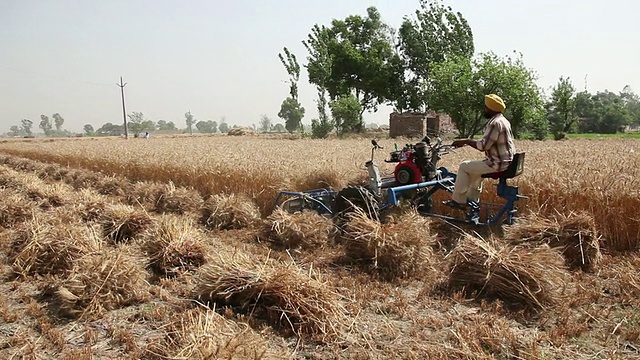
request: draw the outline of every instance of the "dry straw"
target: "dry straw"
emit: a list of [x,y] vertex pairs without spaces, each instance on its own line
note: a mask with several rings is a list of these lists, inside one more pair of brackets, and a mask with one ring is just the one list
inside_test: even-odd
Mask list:
[[3,188],[0,188],[0,227],[8,228],[12,228],[16,225],[32,219],[36,210],[36,206],[34,202],[26,199],[11,190]]
[[517,224],[505,230],[505,238],[514,243],[540,242],[548,244],[552,248],[559,249],[565,258],[568,265],[572,268],[580,268],[586,271],[591,269],[602,261],[602,254],[600,250],[600,237],[597,231],[594,218],[582,211],[581,213],[560,214],[551,219],[533,215],[520,219]]
[[306,210],[302,212],[290,213],[280,208],[276,208],[272,214],[267,217],[259,238],[269,241],[278,246],[286,248],[294,248],[301,247],[307,249],[317,248],[328,243],[330,236],[334,231],[333,224],[331,220],[315,212]]
[[450,262],[448,285],[453,289],[463,289],[468,293],[477,292],[479,296],[502,299],[507,305],[518,306],[534,310],[558,303],[562,296],[568,274],[562,256],[548,246],[543,244],[536,247],[502,244],[495,240],[486,240],[466,234],[459,242],[457,246],[447,257]]
[[241,229],[253,226],[259,222],[261,217],[259,209],[251,199],[242,195],[231,194],[227,195],[223,194],[216,194],[209,197],[203,205],[201,221],[207,228],[212,229],[228,230],[233,229]]
[[429,221],[414,211],[408,211],[397,219],[392,218],[385,223],[370,219],[365,212],[356,207],[354,212],[349,214],[343,237],[346,254],[348,258],[365,264],[369,269],[377,272],[386,278],[403,277],[411,276],[423,270],[432,256],[431,246],[434,242],[430,232]]
[[121,204],[106,204],[102,213],[99,214],[97,218],[103,227],[105,236],[115,242],[126,242],[138,237],[152,225],[152,218],[145,212],[127,205]]
[[299,335],[308,335],[317,336],[317,339],[334,338],[341,335],[346,329],[347,322],[340,296],[334,292],[311,271],[305,271],[295,264],[286,264],[268,259],[262,262],[240,253],[233,254],[221,251],[203,267],[199,271],[195,294],[196,298],[210,305],[214,303],[234,307],[240,311],[249,313],[267,320],[270,324],[287,332],[291,331]]
[[203,203],[203,199],[197,191],[181,187],[177,187],[171,182],[164,185],[157,193],[157,198],[155,202],[155,211],[162,213],[168,213],[183,214],[199,210]]
[[67,277],[61,281],[56,292],[60,309],[65,316],[84,318],[85,315],[92,318],[102,315],[106,311],[117,309],[128,305],[147,300],[149,295],[148,289],[149,285],[146,280],[148,274],[144,269],[143,260],[130,253],[126,248],[103,248],[101,252],[85,255],[77,261]]
[[169,330],[172,334],[165,343],[157,349],[153,349],[153,353],[163,358],[178,359],[193,359],[197,360],[218,359],[291,359],[292,355],[283,346],[279,348],[273,345],[265,338],[251,329],[247,324],[231,321],[211,310],[195,309],[184,315],[179,323],[173,324]]
[[52,218],[47,215],[42,215],[35,218],[22,229],[16,232],[10,255],[14,271],[23,276],[34,274],[62,274],[70,270],[74,261],[83,256],[99,250],[101,246],[101,240],[95,229],[80,223],[69,223]]
[[169,215],[163,215],[154,225],[150,227],[144,235],[144,240],[141,247],[149,259],[149,265],[152,270],[158,274],[163,275],[172,276],[184,271],[199,267],[205,262],[205,245],[204,234],[195,227],[191,219]]

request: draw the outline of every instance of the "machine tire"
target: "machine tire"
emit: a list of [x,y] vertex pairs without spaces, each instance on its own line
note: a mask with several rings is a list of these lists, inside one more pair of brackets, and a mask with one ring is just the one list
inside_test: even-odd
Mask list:
[[407,166],[400,166],[397,172],[396,181],[397,181],[399,185],[405,185],[410,184],[412,183],[415,176],[414,170],[411,167]]
[[348,222],[349,214],[355,211],[354,207],[362,209],[370,219],[379,220],[379,203],[375,196],[366,187],[355,185],[349,185],[341,190],[337,193],[333,202],[333,214],[334,222],[338,228],[342,231],[345,224]]

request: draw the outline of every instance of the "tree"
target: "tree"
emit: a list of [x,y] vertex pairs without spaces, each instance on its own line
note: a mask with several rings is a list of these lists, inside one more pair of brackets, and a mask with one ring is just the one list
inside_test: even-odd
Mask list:
[[299,79],[300,68],[296,56],[285,47],[284,51],[286,58],[280,52],[278,55],[289,76],[290,92],[290,96],[285,99],[281,105],[281,108],[278,114],[279,117],[285,120],[285,127],[289,132],[293,132],[302,129],[302,119],[304,116],[305,110],[298,100],[298,88],[297,83]]
[[83,128],[84,131],[87,136],[93,136],[95,133],[95,131],[92,125],[90,124],[85,124]]
[[331,132],[335,125],[332,119],[329,118],[326,111],[327,102],[326,97],[326,91],[318,86],[318,93],[317,108],[319,116],[319,119],[312,119],[311,128],[312,138],[326,138],[330,132]]
[[22,119],[21,121],[21,125],[22,129],[27,136],[32,136],[32,130],[33,122],[29,119]]
[[190,111],[188,111],[185,115],[186,124],[190,134],[192,134],[192,128],[194,124],[195,126],[196,121]]
[[167,122],[166,120],[159,120],[156,125],[157,130],[175,130],[177,129],[175,125],[172,121]]
[[14,136],[18,136],[20,135],[22,130],[19,126],[15,125],[12,125],[10,128],[10,134],[8,135]]
[[96,134],[99,135],[119,135],[124,133],[124,125],[115,125],[109,122],[104,124],[100,127],[100,128],[96,130]]
[[39,126],[43,131],[45,135],[46,136],[50,136],[52,132],[53,127],[50,120],[48,116],[44,115],[41,115],[41,121],[39,125]]
[[632,91],[631,87],[628,85],[623,88],[623,90],[620,95],[629,113],[631,118],[630,120],[630,124],[640,125],[640,97]]
[[195,124],[196,127],[200,133],[215,133],[217,129],[217,122],[209,120],[210,121],[200,121]]
[[128,114],[129,120],[127,124],[129,130],[135,134],[137,134],[144,130],[146,122],[144,115],[142,112],[133,112],[132,114]]
[[363,130],[361,127],[362,123],[360,115],[361,113],[361,104],[355,96],[351,94],[347,95],[344,95],[333,101],[329,105],[331,109],[332,115],[335,122],[335,126],[339,134],[342,134],[352,132],[359,132]]
[[280,133],[286,132],[286,129],[284,125],[280,123],[276,123],[278,124],[273,125],[272,130],[273,131]]
[[267,115],[263,114],[260,117],[260,131],[264,132],[268,132],[270,131],[272,126],[272,122],[270,118]]
[[226,117],[224,116],[221,117],[221,122],[218,127],[220,132],[223,133],[227,133],[229,130],[229,126],[226,122]]
[[62,131],[62,126],[64,122],[64,120],[60,114],[58,113],[56,113],[52,115],[55,124],[56,130],[58,133]]
[[285,128],[291,133],[301,130],[302,126],[302,120],[304,116],[305,112],[305,108],[296,100],[288,96],[283,102],[280,110],[277,116],[285,120]]
[[[487,121],[483,116],[484,102],[484,95],[492,93],[498,94],[505,100],[507,107],[505,115],[509,118],[514,134],[518,135],[520,131],[534,125],[540,127],[540,113],[544,111],[540,91],[535,82],[536,76],[533,71],[525,67],[520,57],[515,59],[507,57],[501,59],[492,53],[484,53],[473,59],[461,57],[446,60],[432,66],[430,83],[428,89],[428,95],[431,103],[430,107],[437,111],[447,112],[452,118],[461,137],[471,137],[483,129]],[[532,119],[537,120],[532,124]]]
[[419,9],[415,11],[415,19],[405,17],[399,29],[398,47],[400,52],[396,70],[405,83],[393,97],[395,108],[401,113],[403,109],[420,110],[430,105],[427,92],[422,91],[430,79],[432,67],[439,63],[456,58],[471,58],[474,53],[474,43],[472,30],[467,21],[460,12],[454,12],[451,7],[444,6],[441,1],[433,0],[421,0]]
[[570,132],[572,128],[575,124],[578,118],[575,111],[576,107],[575,89],[569,78],[560,77],[558,84],[553,88],[551,98],[548,104],[546,105],[548,114],[547,116],[549,121],[551,130],[557,140],[564,137],[564,134]]
[[349,16],[343,20],[334,19],[329,27],[315,25],[309,35],[308,40],[303,42],[309,53],[307,68],[310,83],[326,90],[331,100],[335,100],[344,95],[353,94],[360,104],[361,114],[366,110],[376,111],[378,105],[384,103],[390,99],[397,81],[393,59],[394,55],[390,41],[390,29],[381,19],[380,12],[374,7],[368,7],[367,16],[353,15]]
[[576,111],[581,119],[579,126],[580,132],[603,133],[615,133],[621,130],[632,121],[633,117],[621,96],[615,93],[606,90],[592,95],[587,92],[578,93],[576,97]]

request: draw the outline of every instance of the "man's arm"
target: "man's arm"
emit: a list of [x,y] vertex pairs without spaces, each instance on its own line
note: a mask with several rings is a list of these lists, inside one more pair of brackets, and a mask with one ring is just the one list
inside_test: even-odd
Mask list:
[[452,144],[452,146],[457,147],[461,147],[467,145],[475,148],[480,151],[485,151],[488,149],[498,140],[500,132],[499,128],[495,124],[495,122],[491,122],[488,126],[484,134],[482,139],[478,140],[470,139],[461,139],[455,140]]

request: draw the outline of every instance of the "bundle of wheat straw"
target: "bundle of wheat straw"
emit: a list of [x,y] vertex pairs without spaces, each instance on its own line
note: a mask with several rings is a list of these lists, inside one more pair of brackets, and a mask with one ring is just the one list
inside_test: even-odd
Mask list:
[[46,214],[33,219],[22,229],[16,232],[9,258],[13,263],[13,268],[15,272],[24,276],[32,274],[62,274],[70,270],[74,261],[85,255],[100,250],[102,242],[95,228],[89,227],[79,222],[56,221],[56,219],[47,218]]
[[86,189],[91,188],[95,186],[100,182],[101,176],[96,173],[86,170],[81,170],[77,169],[69,172],[65,177],[65,182],[71,185],[76,189]]
[[145,212],[127,205],[121,204],[106,204],[103,212],[99,215],[97,220],[102,224],[104,231],[104,235],[115,242],[126,242],[138,237],[153,224],[152,218]]
[[24,198],[13,191],[8,189],[0,188],[0,227],[11,228],[17,224],[25,222],[33,218],[36,210],[36,204],[29,200]]
[[533,215],[523,218],[510,228],[505,230],[505,238],[513,243],[536,242],[547,243],[550,247],[559,249],[565,258],[568,265],[572,268],[580,268],[586,271],[591,269],[602,261],[602,255],[599,242],[600,238],[593,217],[583,212],[577,213],[561,214],[550,219]]
[[181,271],[192,269],[201,266],[205,261],[205,249],[204,234],[195,227],[191,219],[178,217],[169,215],[163,215],[155,224],[146,231],[142,245],[142,249],[149,258],[149,265],[157,274],[169,276],[175,275]]
[[280,208],[276,208],[267,218],[259,237],[280,246],[287,248],[292,248],[301,247],[307,249],[315,248],[328,243],[330,236],[334,230],[333,224],[331,220],[313,211],[306,211],[294,213],[290,213]]
[[319,280],[312,271],[305,271],[294,264],[286,264],[270,260],[260,262],[240,253],[234,254],[221,252],[199,271],[195,292],[196,298],[206,303],[213,303],[235,307],[242,311],[248,311],[269,321],[273,326],[299,334],[316,335],[322,338],[340,336],[346,329],[346,317],[338,294],[330,290],[328,286]]
[[258,223],[260,219],[260,212],[257,206],[253,200],[242,195],[231,194],[227,195],[221,194],[216,194],[208,198],[203,205],[201,221],[208,228],[225,230],[246,228]]
[[343,237],[346,254],[348,258],[368,265],[370,269],[375,271],[388,278],[411,276],[424,269],[432,255],[431,244],[435,241],[430,233],[429,221],[414,211],[407,212],[397,219],[393,219],[386,223],[381,223],[368,217],[364,211],[357,209],[354,213],[349,215],[349,219],[345,227],[346,231]]
[[162,187],[161,190],[156,193],[157,198],[155,202],[155,211],[162,213],[168,213],[183,214],[198,210],[202,207],[203,200],[199,193],[194,190],[181,187],[177,187],[171,182]]
[[46,179],[48,178],[54,180],[59,181],[63,180],[68,173],[69,169],[60,165],[56,164],[48,164],[41,169],[37,174],[41,179]]
[[197,360],[216,359],[292,359],[292,354],[282,346],[278,347],[271,343],[265,338],[253,330],[246,324],[228,320],[217,312],[198,309],[187,312],[180,322],[171,323],[168,332],[174,335],[163,344],[153,350],[153,354],[161,354],[163,358],[180,359],[193,359]]
[[55,207],[60,207],[66,204],[71,194],[67,185],[60,183],[48,184],[29,182],[26,186],[26,193],[29,198],[39,203],[39,206],[44,209],[49,209]]
[[103,248],[100,252],[89,254],[82,257],[77,261],[67,277],[60,282],[56,293],[60,309],[64,315],[72,317],[82,317],[86,315],[91,318],[99,316],[106,311],[117,309],[128,305],[147,300],[149,295],[149,285],[146,280],[148,275],[144,268],[143,260],[133,255],[125,248]]
[[462,288],[469,293],[477,291],[479,296],[485,296],[491,298],[499,298],[511,305],[517,305],[532,309],[540,309],[556,303],[561,299],[567,278],[567,274],[563,258],[560,254],[543,243],[536,247],[526,246],[516,246],[509,244],[502,244],[494,240],[486,240],[469,235],[465,235],[451,253],[446,257],[450,260],[448,286],[453,289],[458,289]]
[[95,186],[98,193],[104,195],[123,196],[130,192],[131,186],[130,182],[126,178],[122,178],[113,176],[104,176],[96,182]]
[[163,183],[155,182],[140,181],[132,184],[124,200],[127,204],[136,206],[140,205],[146,208],[151,208],[155,206],[155,203],[158,198],[159,194],[161,194],[165,186]]

